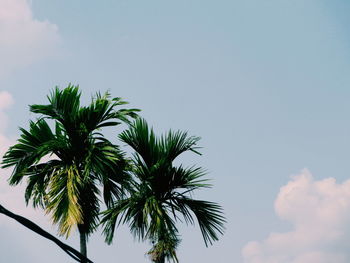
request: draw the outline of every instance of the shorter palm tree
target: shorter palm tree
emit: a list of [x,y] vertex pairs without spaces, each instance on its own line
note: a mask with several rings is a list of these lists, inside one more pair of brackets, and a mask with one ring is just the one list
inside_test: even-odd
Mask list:
[[196,145],[199,139],[198,137],[189,137],[186,132],[169,132],[164,136],[157,138],[152,130],[148,126],[145,120],[137,119],[130,128],[119,135],[120,139],[135,150],[132,160],[134,166],[131,173],[135,180],[129,196],[114,203],[112,207],[103,213],[104,232],[107,242],[111,244],[116,226],[122,223],[128,224],[133,235],[142,240],[147,239],[153,242],[153,247],[148,253],[151,257],[152,261],[161,263],[171,259],[177,263],[176,248],[179,243],[178,230],[175,223],[182,217],[187,224],[193,224],[196,217],[206,245],[218,240],[218,234],[223,234],[225,220],[222,209],[219,205],[215,203],[191,198],[191,194],[194,190],[211,187],[204,178],[205,173],[202,168],[196,167],[185,168],[181,165],[176,167],[173,162],[179,155],[187,151],[198,153]]

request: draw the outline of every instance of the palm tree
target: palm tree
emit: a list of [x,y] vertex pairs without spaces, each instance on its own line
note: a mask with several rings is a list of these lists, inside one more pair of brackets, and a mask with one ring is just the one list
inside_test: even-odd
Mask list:
[[[14,186],[21,182],[23,178],[27,177],[27,185],[25,193],[25,199],[27,204],[31,199],[34,207],[40,206],[45,209],[47,213],[52,215],[53,222],[59,225],[59,233],[68,237],[74,227],[78,228],[80,235],[80,251],[86,258],[87,254],[87,238],[95,230],[99,223],[99,216],[100,204],[99,200],[100,192],[99,185],[103,187],[103,197],[107,207],[123,192],[122,185],[126,183],[128,179],[125,169],[128,165],[121,150],[109,141],[100,132],[100,128],[118,125],[121,121],[129,123],[129,119],[136,117],[137,109],[124,109],[116,110],[116,107],[127,103],[118,98],[111,99],[108,93],[104,95],[98,94],[93,98],[89,106],[80,106],[80,100],[81,94],[78,87],[70,85],[62,90],[55,88],[49,97],[49,105],[30,105],[30,111],[42,115],[36,122],[31,121],[29,130],[21,129],[21,136],[17,143],[6,152],[3,158],[3,167],[14,167],[9,183]],[[48,123],[49,119],[53,120],[54,132]],[[50,156],[49,160],[45,161],[46,156]]]
[[127,197],[116,201],[112,207],[104,212],[101,222],[104,226],[104,231],[106,242],[111,244],[116,226],[122,223],[128,224],[133,235],[140,239],[148,239],[152,241],[153,246],[149,253],[153,262],[163,263],[166,259],[178,262],[175,251],[180,241],[176,224],[182,216],[186,223],[193,224],[196,218],[206,245],[218,239],[218,234],[223,234],[225,220],[221,207],[216,203],[194,199],[190,197],[194,190],[210,187],[204,178],[205,172],[200,168],[195,166],[188,168],[174,165],[174,160],[181,154],[187,151],[198,153],[196,145],[199,139],[198,137],[189,137],[185,132],[169,132],[164,136],[157,138],[152,129],[148,128],[146,121],[139,119],[134,122],[131,128],[121,133],[119,137],[123,142],[132,147],[135,152],[132,159],[134,167],[131,173],[134,178],[133,188]]

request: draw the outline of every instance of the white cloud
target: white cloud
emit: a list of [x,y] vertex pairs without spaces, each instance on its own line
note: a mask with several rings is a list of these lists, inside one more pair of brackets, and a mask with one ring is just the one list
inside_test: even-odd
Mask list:
[[243,248],[242,252],[245,263],[341,263],[350,262],[350,179],[340,184],[333,178],[329,178],[318,181],[314,179],[309,171],[303,170],[299,175],[293,176],[291,181],[281,188],[275,203],[275,211],[280,218],[291,223],[293,227],[292,231],[283,233],[271,233],[265,240],[250,242]]
[[[0,203],[6,208],[13,212],[21,215],[33,220],[41,225],[44,225],[47,229],[48,225],[49,218],[44,216],[44,211],[37,211],[30,207],[26,207],[24,200],[24,185],[14,186],[16,187],[9,186],[7,180],[11,173],[11,169],[0,169]],[[0,156],[2,157],[9,147],[16,142],[4,134],[8,123],[8,119],[6,114],[6,110],[13,104],[13,100],[11,94],[5,91],[1,91],[0,94]],[[18,223],[16,223],[11,219],[0,214],[0,226],[5,224],[6,226],[19,227]]]
[[5,152],[10,144],[11,144],[11,140],[3,134],[8,124],[8,118],[5,112],[13,103],[13,99],[10,93],[6,91],[0,91],[0,156],[2,156]]
[[[67,258],[64,253],[60,252],[59,248],[52,243],[36,234],[23,226],[14,220],[0,213],[0,222],[1,248],[6,241],[5,249],[1,250],[1,262],[17,262],[16,260],[28,260],[20,262],[46,262],[50,257],[41,254],[43,247],[47,254],[55,255],[55,261],[51,259],[50,262],[66,262]],[[54,234],[57,233],[57,229],[50,223],[50,217],[45,215],[42,210],[35,210],[30,206],[26,207],[24,200],[24,188],[25,184],[13,187],[9,186],[7,180],[10,175],[10,170],[0,169],[0,204],[9,210],[24,217],[29,219],[44,229]],[[1,125],[0,134],[0,150],[1,158],[10,145],[15,144],[14,140],[5,135],[8,120],[6,112],[13,103],[12,96],[7,92],[0,92],[0,121]],[[20,257],[13,256],[14,250],[10,249],[15,245],[15,251],[21,255]]]
[[[4,131],[7,127],[8,122],[8,118],[4,111],[5,110],[9,108],[13,103],[13,99],[10,93],[6,91],[0,91],[0,132],[4,132]],[[0,135],[0,153],[2,157],[3,151],[3,150],[1,147],[2,145],[6,145],[7,138],[3,136]]]
[[[0,78],[12,72],[16,69],[30,65],[36,62],[56,54],[59,48],[60,38],[57,26],[47,21],[40,21],[34,18],[29,0],[0,0]],[[42,211],[36,211],[29,207],[27,208],[24,203],[24,185],[13,187],[9,186],[7,180],[10,175],[10,170],[0,169],[0,201],[2,205],[12,211],[25,216],[37,222],[43,223],[48,221],[48,216],[44,219]],[[0,94],[0,156],[1,158],[9,146],[16,142],[5,134],[8,121],[6,111],[13,103],[13,99],[10,93],[3,91]],[[9,219],[0,214],[0,225],[9,223]]]
[[52,55],[57,48],[60,41],[60,39],[57,26],[47,21],[39,21],[33,18],[31,7],[27,0],[0,0],[0,59],[0,76],[8,73],[17,68],[29,65],[36,61]]

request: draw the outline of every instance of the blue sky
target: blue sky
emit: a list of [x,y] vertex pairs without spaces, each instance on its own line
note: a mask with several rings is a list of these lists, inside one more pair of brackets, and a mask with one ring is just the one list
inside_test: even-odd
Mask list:
[[[159,133],[171,129],[187,130],[191,134],[201,136],[202,157],[187,155],[181,160],[187,164],[195,163],[206,168],[214,185],[213,189],[198,193],[196,197],[217,201],[224,207],[228,222],[225,235],[213,247],[205,248],[198,228],[182,226],[183,240],[178,252],[181,262],[304,263],[350,262],[349,247],[342,246],[349,230],[344,223],[350,216],[340,208],[348,206],[350,144],[349,136],[350,62],[349,18],[350,4],[345,1],[259,0],[241,1],[159,1],[88,1],[0,0],[0,58],[1,107],[0,148],[4,149],[18,137],[18,126],[27,126],[28,120],[35,117],[28,112],[28,104],[45,102],[46,96],[55,85],[65,87],[68,83],[79,84],[87,101],[94,92],[110,90],[113,96],[120,96],[142,110],[142,114]],[[69,262],[67,257],[52,245],[0,217],[0,249],[7,262],[44,262],[48,258],[53,262]],[[127,229],[122,227],[113,246],[104,245],[98,233],[89,241],[89,255],[97,262],[106,262],[114,259],[125,262],[149,262],[144,255],[149,245],[134,242]],[[0,201],[9,208],[33,217],[54,233],[55,229],[37,212],[21,208],[22,198],[20,187],[7,189],[4,178],[0,185]],[[338,229],[337,235],[328,238],[316,236],[311,230],[300,237],[298,231],[311,225],[323,229]],[[286,241],[277,248],[270,233],[280,233]],[[306,236],[308,241],[301,248],[287,242],[302,243]],[[76,247],[78,243],[75,235],[67,241]],[[115,138],[117,132],[108,130],[108,137]],[[15,245],[17,259],[12,258]],[[300,202],[300,197],[311,202]],[[315,210],[314,216],[307,213]]]

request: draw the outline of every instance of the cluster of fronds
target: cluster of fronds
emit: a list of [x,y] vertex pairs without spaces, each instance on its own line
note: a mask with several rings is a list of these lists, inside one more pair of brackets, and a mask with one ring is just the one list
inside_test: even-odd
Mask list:
[[27,178],[28,182],[25,193],[26,202],[32,201],[34,207],[41,206],[52,216],[53,222],[59,225],[60,234],[68,236],[72,228],[79,225],[79,229],[89,234],[95,230],[99,223],[100,204],[99,199],[100,194],[99,185],[103,185],[103,197],[107,205],[111,205],[122,192],[121,186],[127,181],[128,174],[124,171],[127,164],[123,153],[118,146],[107,140],[100,132],[100,128],[118,125],[121,121],[130,123],[130,118],[136,118],[137,109],[126,109],[116,110],[117,107],[127,103],[119,98],[110,98],[109,94],[97,94],[88,106],[80,106],[80,95],[78,87],[70,86],[63,90],[56,88],[49,97],[49,105],[30,105],[30,111],[40,115],[37,121],[31,121],[29,129],[20,128],[21,136],[17,143],[9,149],[3,158],[3,167],[14,167],[12,175],[9,180],[10,184],[15,185],[21,182],[23,178]]

